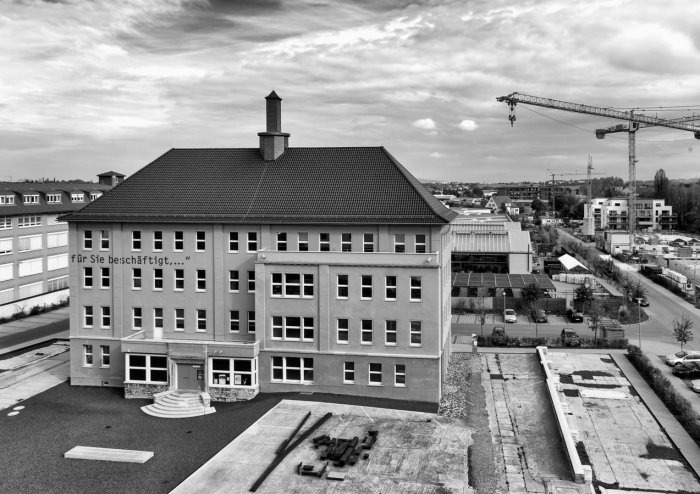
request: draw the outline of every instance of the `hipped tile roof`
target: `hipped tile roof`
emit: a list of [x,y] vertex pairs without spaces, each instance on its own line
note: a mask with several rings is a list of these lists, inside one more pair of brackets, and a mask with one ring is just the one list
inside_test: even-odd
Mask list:
[[420,224],[447,224],[458,215],[444,206],[382,147],[330,147],[326,148],[288,148],[277,160],[265,162],[257,148],[213,149],[172,149],[84,208],[63,218],[69,221],[94,221],[196,223],[202,222],[247,223]]

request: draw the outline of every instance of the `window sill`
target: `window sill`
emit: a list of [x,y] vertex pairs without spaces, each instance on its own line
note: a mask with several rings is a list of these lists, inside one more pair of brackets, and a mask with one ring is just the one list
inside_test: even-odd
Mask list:
[[381,387],[384,385],[381,383],[376,383],[370,382],[369,381],[368,386],[372,386]]

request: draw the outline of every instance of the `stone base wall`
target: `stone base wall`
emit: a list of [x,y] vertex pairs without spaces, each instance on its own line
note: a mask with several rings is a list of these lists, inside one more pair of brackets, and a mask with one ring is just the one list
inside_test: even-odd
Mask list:
[[124,394],[125,398],[130,399],[152,399],[155,394],[170,390],[167,384],[160,385],[150,384],[145,384],[125,383]]
[[259,390],[255,389],[227,388],[215,387],[210,387],[208,390],[212,402],[227,402],[246,401],[252,399],[258,394]]

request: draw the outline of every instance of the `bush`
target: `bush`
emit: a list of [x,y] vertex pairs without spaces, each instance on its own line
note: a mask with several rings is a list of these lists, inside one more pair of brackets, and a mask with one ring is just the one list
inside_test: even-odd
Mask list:
[[654,366],[646,355],[637,346],[629,345],[627,357],[630,361],[657,395],[678,420],[695,442],[700,446],[700,416],[686,399],[676,391],[671,382],[663,375],[661,371]]
[[[572,348],[564,346],[559,337],[519,337],[507,336],[494,338],[490,335],[479,336],[478,335],[477,340],[479,347],[513,347],[534,348],[538,346],[546,346],[550,348]],[[579,337],[582,346],[573,348],[596,348],[603,349],[607,348],[614,349],[627,348],[628,344],[628,339],[600,339],[595,340],[589,337]]]

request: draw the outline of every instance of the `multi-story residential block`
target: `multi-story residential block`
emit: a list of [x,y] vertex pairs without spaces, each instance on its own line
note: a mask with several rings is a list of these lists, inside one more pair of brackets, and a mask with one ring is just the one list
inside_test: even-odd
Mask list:
[[126,397],[149,397],[159,392],[180,389],[207,391],[214,402],[248,399],[260,392],[312,391],[439,402],[450,349],[450,222],[457,215],[442,205],[382,147],[296,148],[288,146],[289,134],[281,133],[281,99],[273,92],[266,98],[267,130],[259,134],[259,147],[240,149],[171,149],[101,199],[66,217],[70,226],[71,262],[71,384],[124,386]]
[[79,209],[99,197],[113,186],[104,184],[47,182],[36,183],[6,182],[0,184],[0,317],[7,317],[19,311],[39,305],[54,303],[68,296],[68,224],[58,220],[58,216]]
[[[629,230],[628,216],[629,206],[627,198],[593,198],[592,207],[586,206],[584,210],[584,222],[590,223],[592,218],[593,228],[604,230]],[[674,229],[676,224],[676,216],[672,211],[672,206],[666,205],[664,199],[656,199],[638,198],[635,202],[637,224],[635,230],[640,231],[647,231],[670,230]]]

